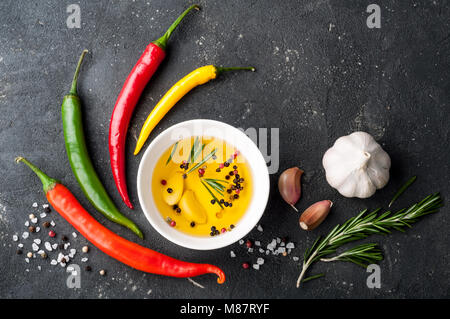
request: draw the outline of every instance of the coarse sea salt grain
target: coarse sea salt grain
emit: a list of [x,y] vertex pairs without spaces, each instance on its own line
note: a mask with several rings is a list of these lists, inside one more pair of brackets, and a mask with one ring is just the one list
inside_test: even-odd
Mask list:
[[41,266],[38,265],[37,267],[40,272],[41,270]]
[[29,262],[29,258],[25,258],[25,260],[28,264]]
[[45,218],[47,216],[46,213],[41,213],[40,216],[41,218]]
[[27,239],[29,237],[29,233],[28,232],[24,232],[22,235],[23,240],[24,239]]
[[255,245],[258,246],[262,245],[261,244],[260,241],[255,241]]
[[58,244],[57,243],[53,243],[55,244],[52,244],[52,247],[55,251],[58,247]]
[[291,258],[295,261],[298,261],[299,259],[299,257],[295,256]]
[[264,259],[262,258],[258,258],[257,260],[257,264],[262,265],[264,264]]
[[44,209],[49,207],[49,204],[43,204],[42,206]]
[[265,253],[264,249],[260,248],[259,249],[260,254],[261,253]]
[[35,238],[37,239],[34,239],[34,243],[37,243],[35,244],[39,245],[41,244],[41,240],[39,238]]
[[29,226],[29,221],[28,220],[23,224],[27,227]]
[[58,262],[61,262],[63,260],[64,256],[62,253],[59,253],[57,259]]
[[86,262],[89,260],[87,259],[89,258],[85,257],[81,259],[81,262]]
[[77,234],[74,232],[73,231],[72,236],[75,238],[77,238]]
[[252,248],[248,248],[248,252],[251,253],[253,253],[254,249]]
[[13,235],[12,239],[14,240],[12,241],[16,241],[14,242],[18,241],[18,236],[17,235]]
[[35,243],[33,243],[32,246],[32,250],[34,251],[38,251],[39,250],[39,246]]
[[263,229],[261,225],[258,225],[257,228],[258,231],[263,232]]
[[64,246],[65,251],[70,245],[70,243],[65,243]]
[[290,249],[294,249],[295,247],[294,243],[290,242],[286,245],[286,248]]
[[45,249],[46,249],[51,252],[53,250],[51,244],[49,242],[45,242],[44,245]]
[[35,216],[35,218],[31,219],[31,222],[35,224],[39,221],[38,220]]
[[38,207],[37,201],[36,203],[35,201],[32,205],[33,208],[34,206],[34,208]]
[[52,259],[50,263],[52,265],[57,265],[58,264],[57,260],[53,259]]
[[21,243],[19,243],[18,246],[19,248],[23,248],[24,245]]
[[40,227],[38,225],[35,230],[35,232],[39,232],[40,231]]
[[241,246],[244,242],[245,241],[241,239],[240,241],[239,239],[239,243]]
[[55,227],[54,226],[56,225],[54,221],[53,220],[50,222],[51,226]]
[[256,270],[259,270],[260,266],[259,264],[253,264],[253,268]]
[[75,255],[76,253],[76,249],[70,249],[70,254],[71,254]]
[[232,251],[230,251],[230,256],[231,258],[235,258],[236,256],[236,254]]

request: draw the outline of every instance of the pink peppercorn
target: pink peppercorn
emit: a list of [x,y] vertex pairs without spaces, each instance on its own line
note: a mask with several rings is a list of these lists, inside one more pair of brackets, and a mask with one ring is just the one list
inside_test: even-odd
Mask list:
[[246,243],[245,242],[247,248],[251,248],[253,244],[252,243],[250,240],[247,240]]
[[55,238],[56,234],[53,230],[50,230],[48,234],[49,236],[53,238],[54,236]]
[[221,231],[223,233],[224,233],[228,230],[226,228],[222,228]]
[[163,179],[162,181],[161,179],[161,184],[164,185],[168,184],[167,183],[167,181]]
[[241,193],[240,192],[240,189],[236,189],[235,192],[237,194]]
[[248,269],[250,266],[248,262],[244,262],[242,265],[242,266],[244,269]]
[[239,173],[237,172],[239,171],[235,170],[233,172],[235,175]]
[[224,163],[220,163],[219,166],[219,168],[222,168],[220,169],[224,168]]
[[172,227],[175,227],[176,225],[176,223],[173,219],[170,223],[171,228]]
[[198,172],[200,175],[204,175],[205,171],[203,168],[199,168],[201,169],[198,169]]

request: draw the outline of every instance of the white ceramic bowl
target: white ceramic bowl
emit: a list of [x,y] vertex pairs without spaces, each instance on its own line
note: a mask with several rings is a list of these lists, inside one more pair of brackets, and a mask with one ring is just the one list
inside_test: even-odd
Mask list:
[[[267,203],[270,187],[268,171],[264,158],[256,145],[244,132],[225,123],[217,121],[200,119],[182,122],[167,129],[155,138],[147,148],[140,163],[137,178],[137,187],[140,204],[145,215],[152,226],[163,236],[174,243],[184,247],[200,250],[209,250],[224,247],[233,243],[244,237],[256,226],[264,211]],[[253,193],[248,209],[232,231],[213,237],[207,236],[203,237],[190,235],[179,231],[169,225],[158,211],[151,192],[153,171],[157,162],[165,151],[178,140],[192,136],[207,136],[220,138],[236,148],[248,161],[252,177]]]

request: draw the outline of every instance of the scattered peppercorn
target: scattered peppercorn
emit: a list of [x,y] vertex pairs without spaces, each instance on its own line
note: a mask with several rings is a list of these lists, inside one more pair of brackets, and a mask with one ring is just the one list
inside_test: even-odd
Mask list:
[[63,234],[62,239],[64,242],[68,241],[68,237],[64,235]]
[[215,231],[216,229],[216,227],[215,226],[211,226],[211,231]]
[[190,224],[191,227],[195,227],[195,223],[193,220]]
[[176,225],[176,223],[173,219],[170,223],[171,228],[172,227],[175,227]]
[[248,269],[250,266],[248,262],[244,262],[242,265],[242,266],[244,269]]
[[178,207],[178,205],[176,203],[174,206],[173,204],[173,208],[175,211]]
[[211,202],[211,204],[215,204],[215,199],[213,199],[209,202]]
[[21,255],[23,253],[22,250],[20,250],[20,249],[15,252],[19,255]]
[[231,170],[229,173],[230,176],[233,176],[234,174],[233,170],[232,172]]
[[227,174],[225,177],[226,180],[229,180],[230,178],[229,174],[228,176]]
[[89,265],[85,267],[86,272],[87,271],[91,271],[92,269]]
[[227,202],[225,202],[223,203],[225,207],[228,207],[229,205],[229,203]]
[[164,185],[168,184],[167,183],[167,181],[163,179],[162,181],[161,179],[161,184]]
[[89,251],[89,247],[87,246],[83,246],[82,248],[82,252],[85,253],[87,253]]
[[173,192],[173,189],[172,188],[168,188],[167,191],[169,194]]
[[50,237],[54,238],[56,235],[56,233],[52,230],[50,230],[48,234]]
[[253,243],[249,240],[247,240],[245,244],[247,248],[251,248],[253,245]]
[[45,214],[46,213],[50,213],[51,211],[50,207],[46,206],[44,209]]
[[239,168],[235,165],[233,167],[233,169],[237,170],[235,169]]
[[234,229],[235,225],[234,227],[234,224],[231,224],[230,227],[232,229]]
[[43,225],[45,228],[49,228],[51,224],[49,224],[51,223],[47,221],[43,223]]
[[223,204],[224,204],[224,199],[220,199],[220,203]]
[[230,205],[227,207],[232,207],[232,203],[227,203]]
[[178,207],[176,210],[177,213],[181,213],[181,208]]
[[221,170],[222,169],[218,168],[217,167],[216,172],[221,172]]
[[103,276],[106,274],[106,271],[102,269],[102,270],[99,271],[99,274]]
[[230,163],[228,161],[224,163],[225,168],[226,167],[229,167]]
[[36,231],[36,227],[34,226],[29,226],[28,229],[31,233],[34,233]]
[[231,189],[227,189],[227,193],[230,194],[231,194],[232,190]]
[[187,174],[183,174],[182,176],[184,180],[185,179],[187,178]]
[[233,197],[234,199],[238,199],[239,197],[239,195],[238,194],[234,194]]

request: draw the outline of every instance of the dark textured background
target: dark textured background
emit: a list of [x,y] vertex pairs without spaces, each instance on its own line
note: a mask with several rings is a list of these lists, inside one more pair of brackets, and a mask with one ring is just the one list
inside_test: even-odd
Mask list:
[[[66,7],[72,1],[14,1],[0,1],[0,237],[0,298],[55,298],[248,298],[400,298],[449,297],[449,231],[448,202],[449,187],[450,7],[448,1],[377,1],[382,10],[382,29],[368,29],[366,8],[371,1],[200,1],[202,11],[190,14],[171,38],[167,58],[144,92],[131,123],[127,152],[128,178],[131,198],[137,209],[129,211],[119,198],[110,170],[107,142],[108,125],[115,100],[127,75],[147,44],[159,37],[188,4],[184,1],[73,1],[81,6],[81,29],[68,29]],[[274,237],[288,236],[297,245],[290,257],[269,257],[259,271],[241,269],[242,261],[255,261],[259,253],[249,255],[239,244],[213,251],[195,251],[179,247],[162,238],[148,223],[139,208],[135,182],[140,156],[133,157],[134,139],[149,111],[169,87],[188,72],[204,64],[256,66],[258,72],[228,74],[191,92],[160,123],[151,138],[175,123],[194,118],[217,119],[241,128],[280,128],[280,170],[296,165],[305,170],[302,199],[297,206],[301,211],[315,201],[329,199],[336,202],[332,212],[320,228],[309,234],[299,229],[296,215],[280,198],[276,185],[279,173],[271,175],[271,191],[269,203],[261,221],[264,232],[253,231],[249,236],[266,244]],[[79,83],[89,150],[102,181],[120,209],[138,223],[147,238],[140,243],[177,258],[220,265],[227,274],[227,282],[219,287],[211,274],[194,279],[206,287],[198,288],[185,279],[168,278],[139,272],[116,262],[92,247],[88,262],[95,271],[82,274],[82,289],[66,289],[64,269],[39,259],[26,264],[23,256],[18,256],[11,235],[25,231],[24,223],[29,213],[38,211],[30,205],[45,202],[39,181],[29,170],[13,161],[15,155],[24,155],[69,187],[89,211],[100,220],[105,220],[85,199],[72,174],[65,153],[60,112],[61,99],[68,91],[77,59],[85,47],[91,51],[84,63]],[[400,208],[437,191],[441,191],[447,205],[438,214],[425,218],[407,232],[371,238],[382,246],[386,258],[381,264],[382,288],[373,290],[366,288],[366,270],[347,263],[317,264],[311,273],[326,271],[326,277],[296,289],[294,285],[301,267],[291,256],[301,256],[319,234],[323,234],[364,208],[384,207],[398,188],[412,175],[418,175],[418,180],[395,206]],[[392,158],[392,176],[388,185],[368,200],[344,199],[326,183],[321,162],[322,155],[335,139],[356,130],[368,131],[379,141]],[[55,221],[57,234],[70,234],[73,228],[53,211],[51,218]],[[109,222],[104,223],[114,231],[132,240],[136,239],[131,233]],[[71,245],[79,250],[86,241],[79,236]],[[109,273],[104,278],[97,274],[102,267]],[[30,249],[31,239],[25,242],[25,252]],[[232,260],[229,255],[231,248],[238,256]],[[82,265],[79,253],[73,261]],[[34,237],[46,238],[42,231]]]

